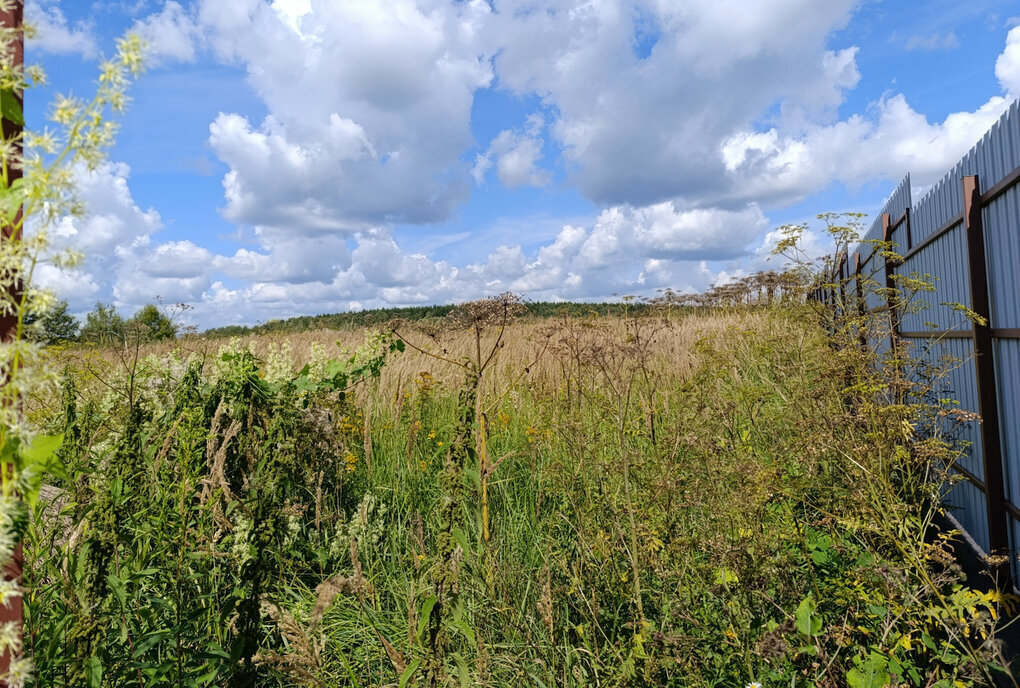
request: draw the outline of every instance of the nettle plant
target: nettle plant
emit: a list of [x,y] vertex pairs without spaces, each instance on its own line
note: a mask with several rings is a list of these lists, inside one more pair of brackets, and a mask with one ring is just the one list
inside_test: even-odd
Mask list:
[[[0,350],[0,458],[6,467],[0,474],[0,566],[9,564],[28,523],[28,506],[34,503],[44,476],[63,473],[56,456],[63,436],[36,434],[21,413],[25,401],[55,381],[55,368],[47,362],[45,346],[33,335],[31,323],[50,311],[56,303],[51,293],[34,285],[37,267],[44,262],[60,268],[73,267],[81,257],[73,251],[51,252],[48,229],[60,218],[84,212],[74,193],[75,176],[98,168],[113,140],[117,126],[108,117],[125,109],[127,85],[142,71],[143,43],[133,34],[118,41],[115,55],[101,64],[96,95],[87,102],[71,96],[56,96],[49,116],[52,126],[39,131],[25,128],[21,93],[46,83],[45,73],[36,65],[26,67],[15,58],[25,28],[0,29],[0,108],[5,124],[0,152],[0,222],[4,236],[0,243],[0,316],[9,328]],[[22,655],[19,624],[11,622],[0,629],[0,651],[9,651],[12,658],[8,674],[0,679],[12,686],[22,686],[32,673],[31,660]],[[0,581],[0,595],[4,603],[22,594],[15,580]],[[13,11],[12,0],[0,0],[0,11]]]

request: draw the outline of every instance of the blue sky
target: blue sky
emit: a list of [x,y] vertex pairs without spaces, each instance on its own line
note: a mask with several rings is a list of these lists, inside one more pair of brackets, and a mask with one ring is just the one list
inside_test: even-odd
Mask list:
[[968,2],[655,0],[27,0],[28,17],[39,28],[26,57],[46,67],[51,84],[27,96],[29,126],[44,127],[48,101],[57,92],[91,93],[99,59],[127,29],[140,32],[149,44],[148,72],[131,88],[132,101],[106,165],[78,175],[85,216],[65,219],[54,230],[55,245],[79,247],[87,257],[75,271],[46,268],[41,277],[80,314],[102,300],[129,314],[157,297],[194,306],[188,315],[200,327],[379,306],[453,302],[513,289],[534,300],[605,299],[617,294],[654,294],[657,289],[699,290],[736,275],[775,266],[766,259],[778,225],[809,220],[821,211],[875,211],[907,171],[917,194],[936,180],[980,137],[1020,92],[1020,1]]

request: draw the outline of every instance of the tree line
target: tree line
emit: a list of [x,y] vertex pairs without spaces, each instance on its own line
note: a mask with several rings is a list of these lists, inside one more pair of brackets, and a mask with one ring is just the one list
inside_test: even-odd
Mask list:
[[[651,312],[665,307],[679,310],[704,308],[767,305],[803,298],[803,276],[791,271],[762,271],[713,286],[705,292],[691,293],[663,288],[656,297],[642,298],[625,296],[615,302],[523,302],[523,316],[533,318],[638,315],[647,310]],[[82,342],[106,345],[122,342],[132,334],[149,341],[176,338],[183,330],[175,321],[175,317],[190,307],[184,304],[146,304],[127,320],[120,316],[112,304],[97,303],[81,323],[70,311],[67,301],[60,301],[54,309],[38,319],[35,329],[39,340],[49,345],[73,342]],[[206,337],[230,337],[250,335],[289,334],[313,330],[340,330],[382,326],[394,320],[413,321],[441,321],[456,308],[453,304],[386,308],[275,319],[255,325],[228,325],[204,330]]]
[[179,327],[165,307],[149,304],[142,307],[131,317],[126,319],[117,312],[113,305],[97,302],[93,310],[87,313],[84,323],[72,314],[67,301],[59,301],[50,311],[38,318],[29,318],[30,329],[38,340],[48,345],[55,345],[80,342],[108,345],[125,341],[131,335],[150,341],[175,338],[179,332]]
[[[384,308],[349,312],[276,319],[252,326],[240,325],[230,325],[204,330],[203,335],[213,337],[227,337],[272,334],[290,334],[304,331],[326,329],[333,330],[358,329],[363,327],[382,326],[394,320],[400,320],[412,322],[444,319],[458,307],[454,305],[431,305],[425,306]],[[566,315],[574,317],[619,315],[648,307],[646,303],[608,302],[592,303],[570,302],[524,302],[524,317],[545,318]]]

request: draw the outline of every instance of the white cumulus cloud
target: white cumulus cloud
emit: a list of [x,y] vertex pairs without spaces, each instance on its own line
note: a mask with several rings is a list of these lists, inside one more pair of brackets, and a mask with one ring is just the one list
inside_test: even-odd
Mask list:
[[25,5],[25,20],[35,28],[36,34],[28,40],[27,48],[29,52],[36,51],[58,55],[77,54],[84,58],[91,58],[97,56],[98,50],[91,26],[82,22],[71,26],[60,7],[43,3],[30,2]]
[[996,60],[995,69],[995,74],[1004,92],[1013,97],[1020,95],[1020,26],[1015,26],[1008,32],[1005,49]]
[[237,62],[246,69],[250,83],[269,110],[269,116],[255,125],[243,114],[224,113],[211,125],[209,142],[216,154],[231,167],[224,181],[227,200],[226,217],[238,222],[306,230],[326,228],[343,231],[382,222],[433,222],[446,219],[467,198],[471,169],[460,157],[472,144],[470,118],[474,92],[493,79],[486,46],[473,31],[490,11],[485,2],[448,3],[396,0],[380,3],[314,0],[267,4],[257,0],[237,0],[229,3],[202,1],[199,16],[219,57]]
[[161,11],[135,22],[134,30],[145,40],[147,47],[147,58],[158,63],[170,61],[191,62],[195,61],[197,49],[202,39],[201,30],[192,14],[176,1],[169,0]]
[[508,188],[527,186],[539,187],[548,185],[552,179],[550,173],[541,166],[543,144],[542,133],[544,121],[541,115],[535,114],[529,116],[524,130],[503,130],[494,138],[485,154],[478,154],[472,173],[477,184],[481,184],[487,171],[493,166],[492,160],[495,159],[496,172],[501,183]]

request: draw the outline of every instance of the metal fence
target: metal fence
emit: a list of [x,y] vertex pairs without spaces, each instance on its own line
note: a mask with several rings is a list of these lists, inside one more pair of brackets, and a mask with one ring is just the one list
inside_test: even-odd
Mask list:
[[[870,244],[861,244],[857,253],[843,258],[839,265],[841,277],[852,281],[855,271],[886,276],[889,286],[896,284],[895,275],[928,274],[936,278],[936,292],[916,295],[925,307],[918,311],[892,315],[892,331],[904,342],[936,341],[928,355],[950,354],[963,363],[949,374],[944,392],[960,402],[960,407],[980,414],[983,420],[962,430],[969,447],[955,468],[967,478],[946,495],[955,517],[982,553],[1012,553],[1013,581],[1019,580],[1016,555],[1020,550],[1020,185],[1020,104],[1019,100],[942,179],[912,205],[909,174],[898,186],[863,239],[893,241],[900,261],[888,260]],[[965,304],[988,323],[974,324],[951,307],[950,303]],[[867,296],[869,309],[883,306],[881,292]],[[895,345],[896,338],[871,343],[882,348]]]

